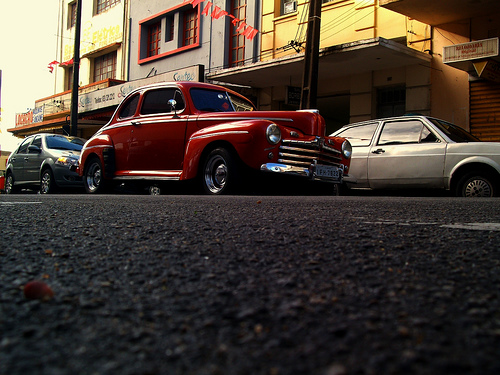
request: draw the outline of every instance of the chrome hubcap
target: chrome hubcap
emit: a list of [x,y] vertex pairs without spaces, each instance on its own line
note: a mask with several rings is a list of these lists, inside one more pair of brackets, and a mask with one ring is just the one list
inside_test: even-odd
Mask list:
[[48,193],[49,189],[50,189],[51,179],[49,173],[47,173],[47,172],[43,174],[41,184],[41,190],[40,188],[41,193],[45,194]]
[[215,194],[221,192],[224,188],[227,178],[227,167],[224,159],[220,156],[215,156],[209,160],[205,169],[205,181],[206,185],[210,191]]
[[8,175],[6,181],[5,186],[5,190],[7,194],[10,194],[12,192],[13,184],[13,180],[12,176]]
[[99,186],[101,182],[101,169],[97,163],[93,163],[89,168],[89,170],[86,177],[86,182],[88,187],[90,191],[96,191]]
[[470,181],[469,181],[465,187],[464,193],[465,197],[492,197],[492,190],[490,184],[486,181],[482,179],[475,179]]

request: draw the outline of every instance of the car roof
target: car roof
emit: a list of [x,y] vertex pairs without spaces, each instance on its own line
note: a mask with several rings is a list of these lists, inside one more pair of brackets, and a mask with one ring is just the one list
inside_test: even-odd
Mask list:
[[380,118],[351,123],[342,126],[342,129],[343,128],[362,125],[366,124],[370,124],[375,122],[379,122],[392,121],[399,120],[420,119],[432,119],[433,117],[423,115],[413,114],[409,114],[407,115],[390,117]]

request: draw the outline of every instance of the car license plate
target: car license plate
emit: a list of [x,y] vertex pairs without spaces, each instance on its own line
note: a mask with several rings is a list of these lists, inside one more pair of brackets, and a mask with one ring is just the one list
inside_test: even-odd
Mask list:
[[340,173],[339,168],[330,166],[318,165],[316,165],[316,168],[315,173],[317,177],[320,177],[332,179],[339,180],[340,176]]

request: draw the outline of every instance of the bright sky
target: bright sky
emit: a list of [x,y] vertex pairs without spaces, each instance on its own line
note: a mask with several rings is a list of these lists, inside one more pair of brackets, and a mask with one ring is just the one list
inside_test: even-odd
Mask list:
[[57,59],[56,47],[58,27],[59,0],[18,0],[12,1],[0,0],[0,69],[2,73],[1,99],[0,148],[5,151],[13,151],[20,140],[6,130],[15,126],[15,114],[24,112],[35,107],[35,100],[54,94],[54,77],[49,71],[47,67],[50,62]]

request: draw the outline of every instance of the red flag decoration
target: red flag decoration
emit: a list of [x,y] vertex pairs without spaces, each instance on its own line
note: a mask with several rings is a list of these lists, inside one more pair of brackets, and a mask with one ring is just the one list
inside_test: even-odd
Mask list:
[[[224,10],[221,10],[218,6],[214,6],[214,8],[210,15],[214,19],[218,19],[223,16],[231,17],[233,26],[239,25],[236,31],[238,32],[243,30],[243,34],[247,39],[251,40],[258,34],[258,30],[247,24],[242,20],[235,17]],[[206,5],[201,13],[206,16],[209,16],[210,9],[214,3],[207,1]],[[199,4],[204,2],[206,0],[185,0],[183,1],[192,4],[193,8]]]
[[50,73],[53,73],[54,67],[60,64],[59,63],[59,62],[54,60],[53,62],[52,60],[52,62],[48,64],[48,68]]
[[69,66],[73,65],[74,61],[73,62],[73,58],[69,60],[61,63],[58,65],[63,66]]

